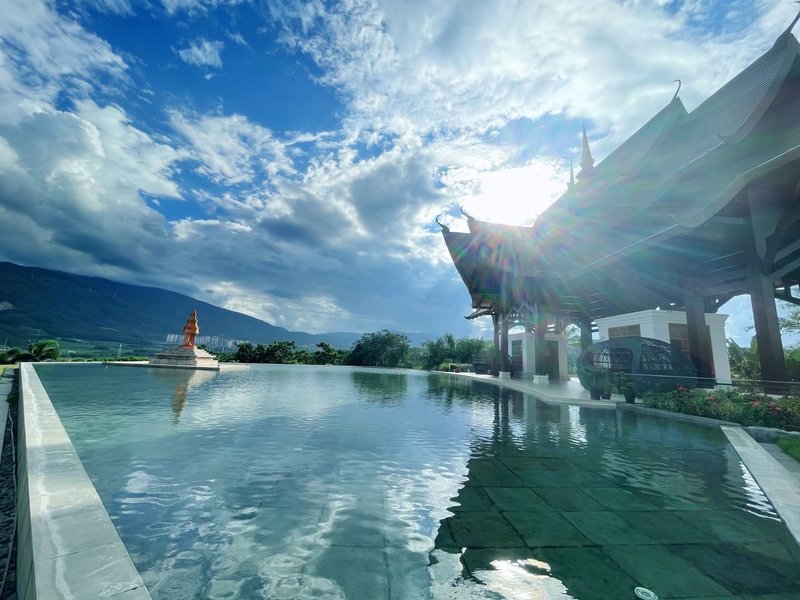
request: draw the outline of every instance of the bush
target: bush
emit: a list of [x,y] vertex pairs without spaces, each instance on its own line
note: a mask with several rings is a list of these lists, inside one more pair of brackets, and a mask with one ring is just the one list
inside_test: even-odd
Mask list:
[[789,431],[800,431],[800,395],[794,394],[788,397],[778,398],[746,391],[690,390],[682,386],[672,392],[651,393],[644,395],[643,402],[649,407],[733,422],[746,426],[754,425],[781,429]]

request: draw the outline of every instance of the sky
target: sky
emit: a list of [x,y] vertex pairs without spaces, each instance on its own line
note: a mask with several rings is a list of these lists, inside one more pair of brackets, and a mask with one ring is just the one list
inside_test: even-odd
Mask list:
[[[797,4],[782,0],[351,0],[340,2],[267,0],[0,0],[0,260],[170,289],[295,330],[313,332],[391,330],[489,337],[489,320],[466,321],[471,302],[444,245],[436,217],[456,230],[467,229],[460,207],[473,216],[495,222],[527,225],[566,190],[571,158],[578,162],[583,121],[598,162],[670,101],[680,78],[682,102],[690,110],[769,48],[797,12]],[[727,334],[749,344],[751,319],[747,297],[733,300],[720,311],[731,314]]]

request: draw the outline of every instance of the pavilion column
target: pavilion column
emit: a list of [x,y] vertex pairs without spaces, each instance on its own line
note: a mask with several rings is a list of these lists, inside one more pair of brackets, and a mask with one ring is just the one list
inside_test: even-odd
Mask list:
[[584,350],[593,343],[592,334],[592,329],[591,320],[587,315],[579,321],[581,350]]
[[545,318],[540,306],[537,306],[535,321],[535,376],[545,376],[549,375],[548,363],[548,359],[545,336],[547,328]]
[[[771,273],[774,254],[770,250],[768,241],[775,233],[783,213],[782,207],[786,190],[777,185],[758,185],[748,189],[748,193],[753,241],[752,252],[748,264],[748,285],[751,301],[762,380],[784,382],[789,380],[786,367],[774,295],[774,280]],[[765,386],[765,392],[781,392],[781,386]]]
[[777,314],[772,277],[764,275],[758,265],[758,260],[752,260],[748,272],[749,280],[748,282],[755,328],[762,380],[782,382],[788,381],[788,377]]
[[699,387],[712,387],[716,384],[713,367],[713,357],[710,333],[705,321],[705,304],[703,296],[698,292],[694,286],[688,285],[685,292],[685,301],[690,358],[697,372]]
[[509,342],[507,316],[505,313],[500,313],[499,319],[500,329],[499,333],[500,369],[499,368],[501,378],[506,377],[510,375],[511,367],[508,355],[508,348]]

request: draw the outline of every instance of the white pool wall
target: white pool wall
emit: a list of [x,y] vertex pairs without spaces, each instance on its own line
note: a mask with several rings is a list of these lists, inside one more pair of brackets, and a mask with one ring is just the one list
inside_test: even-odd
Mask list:
[[17,513],[18,517],[17,592],[19,600],[87,600],[91,599],[146,600],[151,597],[86,472],[36,372],[30,362],[20,366],[20,380],[17,475],[18,479]]

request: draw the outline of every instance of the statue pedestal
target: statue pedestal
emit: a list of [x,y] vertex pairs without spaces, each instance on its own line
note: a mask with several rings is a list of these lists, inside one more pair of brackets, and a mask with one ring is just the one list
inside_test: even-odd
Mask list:
[[148,362],[149,366],[162,367],[172,367],[202,369],[211,369],[218,370],[219,366],[218,362],[214,356],[204,350],[195,348],[181,348],[172,349],[157,353],[155,357]]

